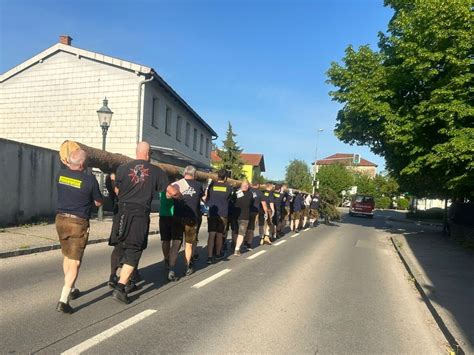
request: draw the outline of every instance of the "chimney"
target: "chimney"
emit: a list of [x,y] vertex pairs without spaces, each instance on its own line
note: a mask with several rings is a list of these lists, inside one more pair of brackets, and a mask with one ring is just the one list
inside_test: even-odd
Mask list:
[[72,39],[69,35],[60,35],[59,39],[59,43],[66,45],[71,45]]

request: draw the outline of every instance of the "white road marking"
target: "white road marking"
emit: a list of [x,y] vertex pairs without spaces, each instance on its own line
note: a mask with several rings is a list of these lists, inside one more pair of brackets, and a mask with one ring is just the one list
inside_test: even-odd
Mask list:
[[292,238],[297,237],[299,234],[300,233],[297,233],[295,234],[289,237]]
[[282,244],[286,242],[288,240],[282,240],[280,241],[272,244],[275,246],[281,245]]
[[208,278],[190,287],[195,288],[200,288],[204,286],[222,276],[226,274],[232,270],[230,269],[225,269]]
[[307,231],[311,228],[307,228],[305,229],[303,230],[306,231]]
[[259,256],[260,255],[264,254],[266,251],[267,250],[262,250],[246,258],[249,260],[251,260]]
[[97,345],[103,341],[117,334],[127,328],[135,324],[151,315],[157,311],[149,309],[142,312],[124,321],[101,333],[71,348],[63,352],[62,351],[62,355],[67,355],[80,354]]

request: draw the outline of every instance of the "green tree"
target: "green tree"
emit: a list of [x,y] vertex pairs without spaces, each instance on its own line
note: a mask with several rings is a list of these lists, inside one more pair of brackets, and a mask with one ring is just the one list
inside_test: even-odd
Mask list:
[[376,185],[374,179],[365,174],[354,174],[354,185],[357,186],[357,193],[359,194],[363,194],[370,195],[374,197],[378,196],[377,186]]
[[392,199],[397,197],[400,195],[400,191],[398,183],[392,176],[386,175],[377,174],[374,179],[374,181],[378,195],[390,197]]
[[223,148],[217,150],[217,154],[221,159],[220,163],[218,164],[220,169],[224,169],[231,172],[231,177],[235,179],[241,179],[245,176],[243,172],[243,166],[244,164],[241,158],[242,149],[238,146],[234,138],[237,136],[233,131],[231,123],[229,121],[228,128],[226,134],[226,138],[223,142]]
[[307,163],[301,160],[293,159],[286,168],[285,179],[290,188],[294,188],[303,191],[310,192],[312,188],[312,179],[309,167]]
[[465,196],[466,192],[474,191],[474,143],[473,73],[472,69],[473,47],[473,16],[471,0],[385,0],[385,5],[394,9],[394,14],[388,25],[387,33],[379,33],[379,51],[374,51],[368,46],[363,46],[356,50],[350,45],[347,49],[342,64],[333,63],[328,71],[329,82],[337,89],[329,93],[334,100],[344,104],[337,117],[336,134],[342,141],[352,144],[368,145],[372,151],[385,157],[388,168],[401,185],[404,191],[423,196]]
[[319,170],[316,177],[319,182],[320,188],[327,187],[331,188],[333,190],[340,196],[343,190],[347,190],[353,186],[354,186],[354,174],[341,164],[330,164],[332,165],[322,166]]

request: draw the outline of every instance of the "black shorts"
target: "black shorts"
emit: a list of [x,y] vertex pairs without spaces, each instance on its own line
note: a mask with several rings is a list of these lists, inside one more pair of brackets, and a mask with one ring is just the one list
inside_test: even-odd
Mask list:
[[254,231],[255,229],[256,224],[258,216],[257,215],[259,214],[251,212],[253,213],[250,213],[249,223],[247,229],[249,231]]
[[280,210],[276,210],[274,214],[272,220],[272,224],[276,225],[280,223],[282,219],[282,215]]
[[121,262],[121,264],[123,264],[131,266],[137,269],[143,250],[139,249],[135,249],[129,248],[124,247]]
[[263,227],[265,223],[265,214],[263,211],[258,213],[258,223],[259,227]]
[[223,217],[215,216],[209,216],[208,219],[208,232],[214,232],[222,234],[224,234],[226,230],[227,226],[227,218]]
[[159,219],[159,228],[161,239],[161,241],[182,240],[182,237],[173,237],[173,217],[171,216],[160,216]]

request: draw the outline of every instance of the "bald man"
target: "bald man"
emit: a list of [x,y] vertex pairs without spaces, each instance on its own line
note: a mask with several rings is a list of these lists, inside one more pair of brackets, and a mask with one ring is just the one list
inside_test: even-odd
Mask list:
[[112,294],[112,298],[127,305],[130,301],[125,288],[137,267],[143,251],[147,248],[151,205],[155,192],[166,192],[167,198],[180,198],[179,190],[168,184],[168,178],[164,171],[155,165],[150,164],[151,148],[147,142],[140,142],[136,149],[136,160],[124,164],[118,167],[116,174],[116,184],[115,189],[118,200],[118,210],[114,218],[109,244],[121,249],[121,262],[122,266],[118,282]]
[[56,227],[60,243],[63,256],[64,285],[61,294],[57,307],[57,311],[65,313],[73,313],[73,309],[69,303],[70,299],[74,299],[79,295],[79,291],[74,288],[78,275],[84,251],[88,240],[89,232],[89,221],[91,213],[91,209],[93,205],[98,206],[102,205],[102,198],[96,178],[84,173],[85,168],[86,154],[83,150],[76,150],[69,155],[67,168],[61,169],[56,179],[58,195],[56,222]]

